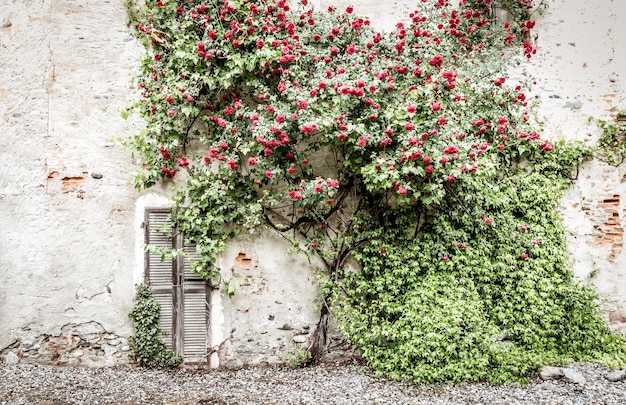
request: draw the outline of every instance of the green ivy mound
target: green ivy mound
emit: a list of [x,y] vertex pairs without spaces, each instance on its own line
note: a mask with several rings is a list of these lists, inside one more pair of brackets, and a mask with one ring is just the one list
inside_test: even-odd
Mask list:
[[128,337],[128,342],[136,361],[139,366],[149,368],[155,368],[176,367],[183,361],[181,357],[166,349],[164,342],[158,338],[160,331],[160,325],[159,321],[160,311],[160,306],[147,286],[140,284],[136,286],[136,294],[134,300],[134,306],[129,315],[134,329],[134,334]]
[[[451,200],[430,217],[418,239],[413,238],[414,228],[409,221],[412,215],[402,212],[391,213],[393,226],[380,235],[371,235],[378,244],[369,246],[355,255],[363,269],[347,275],[342,283],[331,282],[327,287],[335,292],[333,303],[347,336],[360,349],[372,368],[381,375],[427,383],[440,381],[457,382],[485,380],[495,383],[525,382],[528,375],[546,364],[564,364],[577,360],[601,362],[613,367],[623,367],[626,347],[622,338],[611,334],[597,307],[597,296],[591,289],[576,284],[570,269],[565,242],[565,230],[556,207],[568,180],[559,173],[564,167],[549,162],[533,162],[538,169],[529,173],[528,167],[495,182],[488,181],[461,207],[460,201]],[[590,152],[584,148],[566,149],[560,144],[555,156],[578,160]],[[492,221],[481,226],[468,215],[478,209],[493,211]]]
[[488,324],[479,295],[469,279],[457,279],[453,275],[444,273],[431,273],[423,276],[401,295],[385,296],[383,291],[368,306],[368,311],[351,311],[347,325],[348,335],[362,351],[372,368],[381,374],[395,378],[424,382],[445,381],[461,381],[475,379],[485,379],[490,362],[490,348],[493,344],[488,333]]
[[500,0],[496,5],[508,9],[514,21],[500,23],[492,15],[493,0],[460,1],[457,8],[445,0],[422,0],[392,32],[376,32],[368,19],[355,14],[353,8],[313,10],[306,1],[263,0],[187,1],[160,0],[134,8],[131,18],[146,49],[138,85],[139,99],[133,109],[146,121],[146,129],[125,141],[139,167],[133,179],[140,190],[160,184],[172,187],[176,225],[201,258],[192,262],[193,269],[207,279],[216,276],[215,259],[231,239],[244,229],[269,228],[292,243],[292,251],[314,258],[320,265],[322,304],[319,323],[310,337],[306,363],[316,362],[323,353],[331,313],[374,370],[391,377],[423,382],[486,380],[496,382],[522,381],[540,365],[592,359],[614,366],[624,365],[624,339],[612,335],[601,319],[592,291],[577,285],[572,276],[558,204],[576,169],[592,154],[584,143],[548,141],[535,121],[526,81],[507,73],[536,53],[528,39],[534,25],[532,0]]

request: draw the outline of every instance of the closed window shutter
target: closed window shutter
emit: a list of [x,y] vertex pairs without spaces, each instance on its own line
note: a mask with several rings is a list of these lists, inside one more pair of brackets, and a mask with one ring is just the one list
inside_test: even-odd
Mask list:
[[209,323],[208,324],[209,306],[209,291],[207,283],[196,274],[192,272],[189,263],[196,255],[195,246],[191,246],[185,245],[184,249],[183,266],[183,316],[184,320],[183,325],[183,350],[186,361],[196,363],[205,361],[207,355]]
[[[165,343],[168,350],[173,350],[174,346],[174,310],[175,306],[174,297],[174,290],[175,262],[171,260],[162,260],[160,255],[146,251],[146,256],[145,260],[146,266],[145,284],[148,285],[154,296],[161,308],[160,317],[161,332],[159,336]],[[145,218],[146,243],[157,247],[172,248],[173,244],[171,223],[169,220],[169,210],[150,209],[146,211]],[[161,231],[167,229],[167,234]]]
[[205,280],[201,279],[198,275],[192,272],[189,263],[196,255],[195,246],[184,244],[183,235],[179,234],[171,225],[169,209],[147,209],[145,218],[146,228],[146,242],[159,247],[174,248],[183,248],[184,256],[162,261],[160,255],[146,252],[146,283],[150,288],[161,307],[161,332],[160,337],[169,349],[184,357],[185,363],[200,363],[206,361],[208,347],[209,325],[209,298],[210,290]]
[[207,308],[206,285],[205,281],[186,281],[184,287],[184,301],[183,305],[184,309],[183,338],[183,352],[186,360],[190,362],[200,362],[206,359],[207,347]]

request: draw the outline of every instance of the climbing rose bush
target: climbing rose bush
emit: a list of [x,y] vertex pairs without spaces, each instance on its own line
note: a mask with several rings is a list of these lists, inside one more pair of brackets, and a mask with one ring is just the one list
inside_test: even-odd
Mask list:
[[591,152],[582,144],[547,141],[534,121],[525,83],[507,75],[508,69],[536,53],[527,39],[535,21],[529,18],[532,3],[519,0],[503,2],[517,19],[502,24],[491,18],[491,0],[462,1],[456,6],[442,0],[422,0],[392,32],[377,32],[368,19],[355,14],[355,8],[314,10],[304,0],[299,3],[280,0],[184,1],[148,1],[133,14],[139,35],[146,47],[136,110],[148,123],[145,130],[126,141],[140,167],[134,178],[138,188],[147,188],[161,182],[174,185],[174,218],[190,243],[194,243],[201,258],[193,262],[194,270],[208,279],[216,275],[215,258],[241,229],[269,228],[291,241],[295,249],[319,262],[323,302],[320,321],[308,347],[314,362],[323,351],[329,315],[332,311],[349,339],[377,372],[397,378],[421,381],[522,380],[540,365],[576,359],[610,360],[622,365],[624,341],[609,334],[593,302],[593,292],[573,284],[561,220],[554,209],[571,173]]

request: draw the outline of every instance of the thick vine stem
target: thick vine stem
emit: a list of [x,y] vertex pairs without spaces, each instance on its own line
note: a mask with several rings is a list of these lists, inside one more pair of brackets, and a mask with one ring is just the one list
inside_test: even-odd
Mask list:
[[328,307],[329,303],[328,300],[324,299],[322,305],[318,322],[309,340],[309,345],[307,349],[309,356],[304,365],[312,365],[318,363],[325,353],[328,341],[328,331],[330,323],[330,312]]

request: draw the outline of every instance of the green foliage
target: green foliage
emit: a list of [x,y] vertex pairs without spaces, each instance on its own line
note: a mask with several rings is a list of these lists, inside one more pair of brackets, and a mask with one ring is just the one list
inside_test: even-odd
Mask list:
[[296,344],[296,346],[293,350],[288,353],[288,365],[293,369],[299,368],[305,366],[308,362],[310,360],[311,354],[306,350],[300,346]]
[[[598,313],[593,293],[575,284],[570,270],[563,224],[556,210],[560,196],[592,149],[582,143],[550,142],[539,135],[524,84],[507,77],[507,70],[536,53],[526,38],[534,25],[531,0],[499,1],[514,17],[506,24],[493,19],[490,0],[462,1],[457,10],[444,0],[422,0],[406,22],[388,33],[376,32],[365,18],[331,7],[324,13],[280,0],[181,2],[161,0],[133,9],[139,37],[146,46],[136,110],[146,121],[147,129],[126,141],[140,167],[134,178],[137,188],[151,187],[158,182],[175,185],[174,217],[187,240],[196,244],[200,257],[191,266],[206,278],[215,277],[214,259],[242,229],[270,228],[292,242],[292,250],[317,258],[322,263],[324,303],[331,306],[346,333],[376,371],[389,376],[425,382],[483,380],[497,382],[520,381],[539,366],[584,358],[623,364],[624,341],[609,334]],[[357,272],[346,270],[351,257],[362,266]],[[228,294],[235,293],[235,285],[228,284]]]
[[598,140],[599,154],[604,159],[610,164],[614,166],[619,166],[626,158],[626,111],[619,111],[617,119],[618,119],[616,123],[610,123],[604,120],[598,120],[596,121],[598,125],[603,131]]
[[157,338],[160,331],[159,321],[160,307],[149,288],[141,283],[136,286],[136,294],[134,300],[134,306],[129,315],[134,329],[135,333],[128,338],[129,345],[139,366],[149,368],[177,367],[182,361],[181,357],[166,349],[164,342]]
[[[622,337],[611,335],[594,301],[597,297],[593,291],[574,282],[564,240],[564,226],[555,208],[568,181],[545,170],[531,171],[527,168],[501,180],[497,186],[489,182],[460,208],[461,201],[452,199],[442,204],[439,215],[433,215],[418,239],[414,238],[409,216],[400,211],[390,214],[394,218],[384,233],[371,235],[378,242],[368,246],[355,256],[362,266],[360,271],[349,274],[342,283],[330,282],[327,286],[334,294],[335,312],[347,334],[362,352],[376,372],[399,379],[409,379],[423,382],[485,380],[496,383],[515,381],[523,383],[526,375],[546,364],[565,364],[574,359],[600,361],[615,367],[623,367],[625,346]],[[481,224],[470,217],[488,211]],[[560,173],[568,169],[566,164],[554,171]],[[538,167],[545,167],[546,162],[536,162]]]

